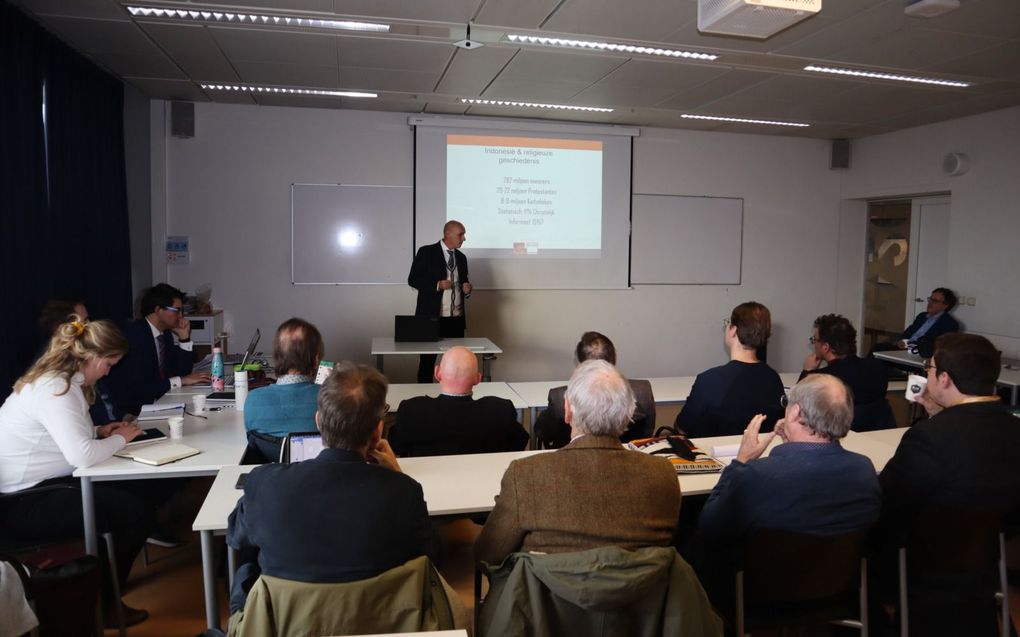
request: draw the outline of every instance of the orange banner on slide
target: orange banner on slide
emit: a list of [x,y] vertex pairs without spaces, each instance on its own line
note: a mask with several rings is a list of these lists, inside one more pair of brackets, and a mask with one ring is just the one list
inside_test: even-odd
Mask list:
[[603,143],[599,141],[538,138],[500,136],[466,135],[458,134],[447,134],[447,145],[499,146],[508,147],[548,148],[575,150],[589,150],[602,151]]

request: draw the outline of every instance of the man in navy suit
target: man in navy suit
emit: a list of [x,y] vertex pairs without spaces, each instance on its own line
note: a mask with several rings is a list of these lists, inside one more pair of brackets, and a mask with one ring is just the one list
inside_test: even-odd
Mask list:
[[[465,241],[465,226],[458,221],[450,220],[444,225],[442,241],[420,247],[412,263],[407,283],[417,290],[416,316],[439,316],[440,336],[458,338],[464,336],[466,324],[465,317],[465,299],[471,295],[472,287],[469,281],[467,259],[459,249]],[[420,359],[417,379],[419,383],[432,383],[436,356],[423,354]]]
[[902,340],[898,344],[899,349],[906,349],[908,343],[914,343],[924,336],[933,341],[942,334],[960,331],[959,323],[948,313],[957,305],[957,296],[947,288],[940,287],[935,289],[927,299],[927,311],[918,314],[914,321],[902,334]]
[[111,371],[109,378],[109,391],[115,418],[120,419],[125,413],[138,414],[142,405],[152,403],[172,388],[209,382],[209,373],[192,373],[194,358],[190,336],[191,326],[183,311],[183,292],[165,283],[160,283],[144,292],[141,302],[143,317],[127,325],[124,330],[130,350]]

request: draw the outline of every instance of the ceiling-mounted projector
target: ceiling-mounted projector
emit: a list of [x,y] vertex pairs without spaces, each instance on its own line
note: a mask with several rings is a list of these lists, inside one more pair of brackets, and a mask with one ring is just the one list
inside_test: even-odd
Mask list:
[[767,38],[821,11],[822,0],[698,0],[698,31],[705,33],[720,34],[762,39]]

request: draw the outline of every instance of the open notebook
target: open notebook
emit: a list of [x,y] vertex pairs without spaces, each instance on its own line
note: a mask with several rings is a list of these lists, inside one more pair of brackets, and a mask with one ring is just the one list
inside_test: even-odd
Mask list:
[[201,453],[199,449],[173,442],[158,442],[137,447],[125,448],[113,455],[120,457],[130,459],[143,463],[156,466],[169,463]]

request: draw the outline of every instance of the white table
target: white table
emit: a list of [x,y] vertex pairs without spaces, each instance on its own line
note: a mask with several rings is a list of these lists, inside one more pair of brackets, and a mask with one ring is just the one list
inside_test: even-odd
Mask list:
[[[1017,406],[1020,395],[1020,360],[1007,358],[1002,358],[1002,367],[996,384],[1010,389],[1010,405]],[[905,366],[923,370],[923,363],[924,359],[920,356],[903,350],[874,352],[874,357],[901,366]]]
[[[72,475],[80,478],[86,550],[93,555],[98,555],[98,540],[96,526],[93,489],[93,482],[117,480],[176,478],[216,475],[222,467],[238,464],[247,445],[242,413],[231,409],[221,411],[204,413],[206,419],[185,414],[184,435],[180,442],[201,450],[200,454],[160,466],[152,466],[127,459],[115,457],[89,467],[77,469]],[[156,427],[166,433],[168,428],[166,420],[139,423],[144,428]],[[202,548],[203,558],[212,561],[212,545],[203,537]],[[210,591],[214,591],[214,576],[212,581],[206,580],[207,617],[209,613]],[[183,395],[167,395],[161,402],[182,402]]]
[[[491,511],[505,470],[513,460],[551,451],[521,451],[488,454],[403,458],[399,460],[403,471],[421,484],[430,516],[461,516]],[[219,622],[212,551],[204,548],[212,545],[213,535],[225,533],[228,519],[243,491],[234,488],[239,475],[252,470],[255,466],[225,466],[218,474],[194,522],[193,529],[201,534],[203,550],[203,576],[206,583],[206,609],[209,628],[216,628]],[[842,443],[846,449],[868,456],[879,472],[895,452],[895,445],[883,440],[878,436],[851,431]],[[720,473],[678,475],[682,492],[685,496],[709,494],[718,481]],[[725,436],[695,440],[697,446],[708,453],[714,446],[739,444],[740,436]],[[228,567],[233,571],[233,558],[228,550]],[[777,438],[766,454],[780,442]]]
[[909,429],[909,427],[896,428],[879,430],[866,432],[861,433],[865,436],[892,446],[894,450],[897,448],[903,436]]
[[487,381],[491,380],[491,361],[499,354],[503,354],[502,350],[487,338],[474,337],[458,338],[445,338],[438,341],[428,342],[397,342],[391,337],[373,337],[371,343],[371,355],[376,356],[377,368],[380,372],[384,371],[383,356],[388,355],[404,355],[441,354],[453,347],[460,346],[466,347],[482,357],[482,372],[483,380]]

